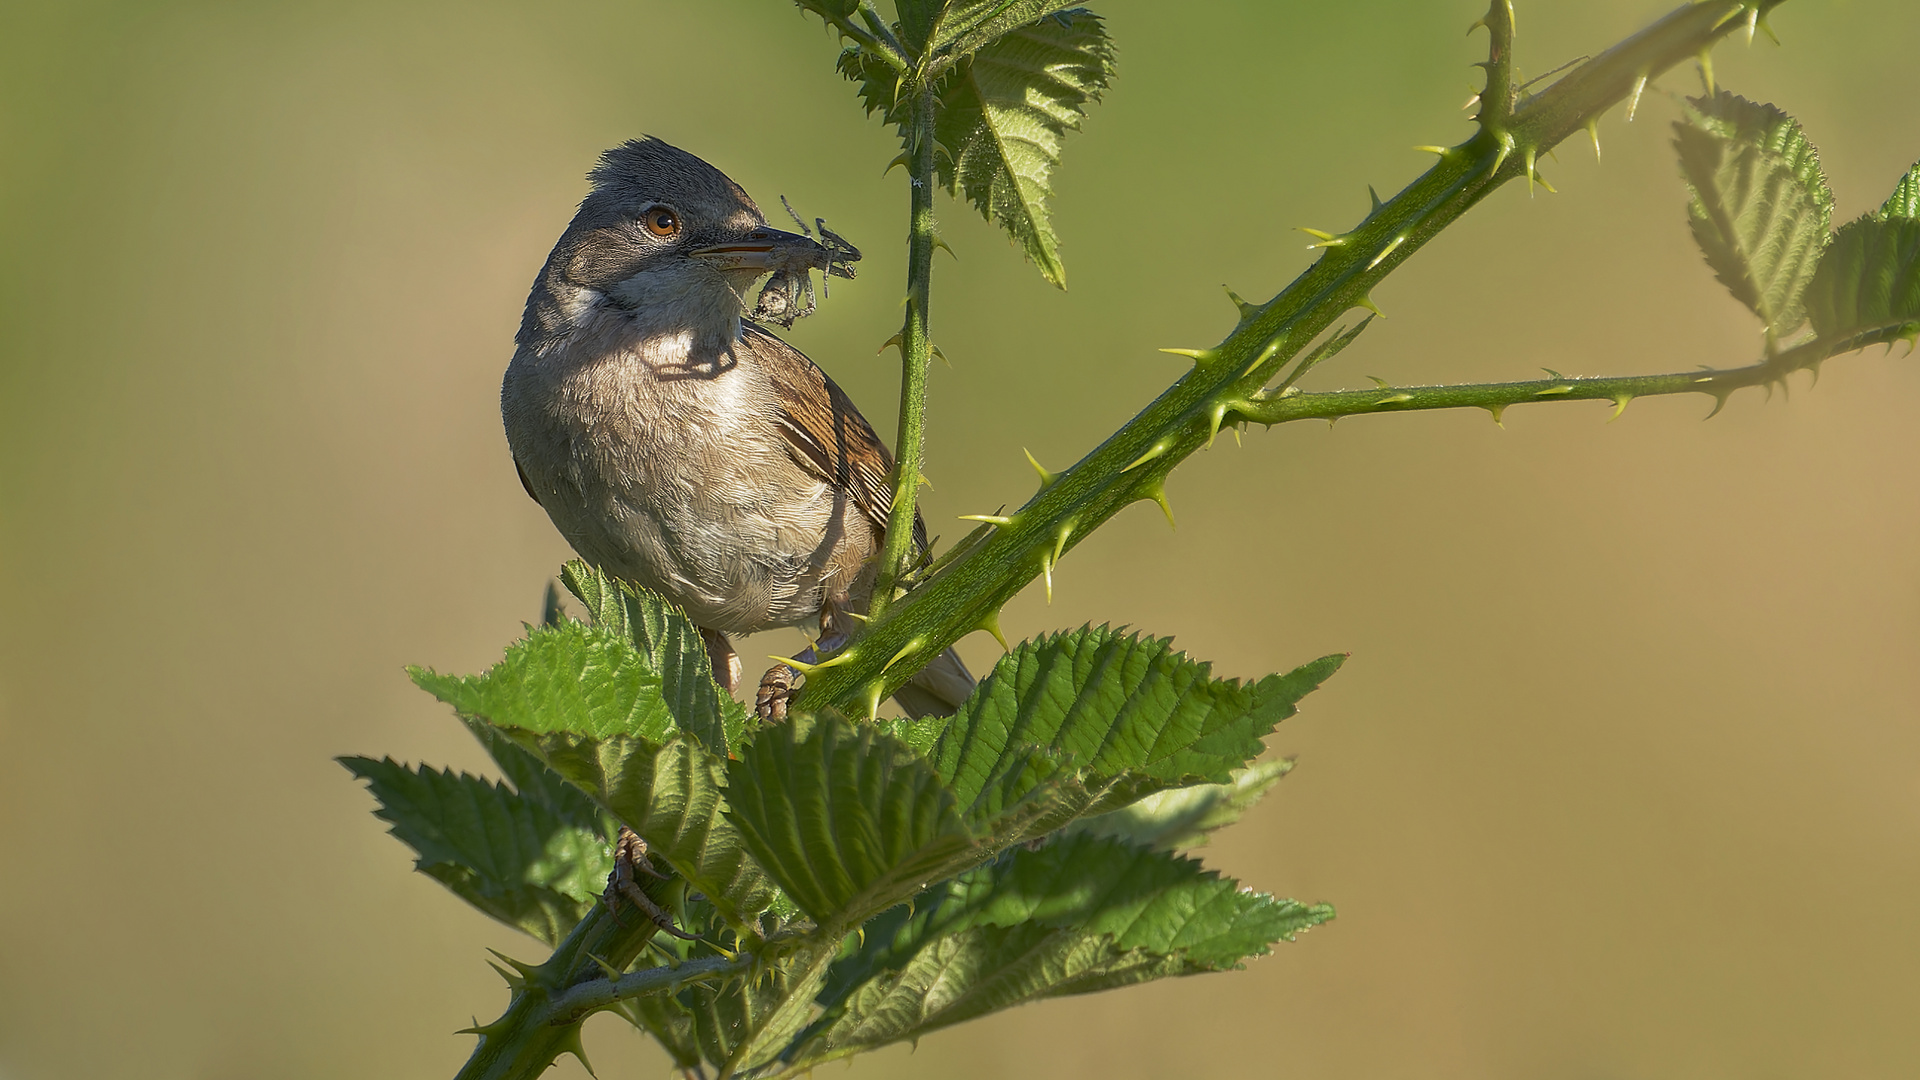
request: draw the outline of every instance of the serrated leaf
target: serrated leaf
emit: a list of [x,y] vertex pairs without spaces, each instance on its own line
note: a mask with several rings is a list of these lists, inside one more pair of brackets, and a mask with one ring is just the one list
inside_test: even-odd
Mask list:
[[661,691],[669,710],[682,730],[690,732],[718,756],[726,757],[743,736],[748,723],[745,708],[714,681],[711,660],[697,626],[681,610],[656,594],[614,578],[580,560],[572,560],[563,567],[562,582],[587,607],[595,626],[627,640],[661,679]]
[[1715,276],[1762,320],[1772,340],[1785,336],[1806,321],[1802,300],[1829,235],[1834,202],[1814,149],[1795,120],[1777,108],[1722,91],[1712,97],[1690,99],[1681,121],[1675,122],[1675,145],[1690,193],[1689,216],[1693,234]]
[[483,721],[469,718],[463,721],[500,768],[503,776],[519,795],[569,820],[584,824],[597,821],[603,812],[586,793],[551,769],[537,756],[508,737],[504,730]]
[[503,660],[480,676],[447,676],[420,667],[408,668],[414,682],[464,716],[535,732],[565,731],[588,736],[626,735],[640,737],[658,746],[678,730],[662,691],[662,679],[624,637],[598,627],[568,622],[531,629],[528,637],[510,646]]
[[1098,99],[1114,73],[1114,49],[1099,18],[1083,9],[1074,9],[1009,32],[960,60],[937,84],[938,106],[934,135],[949,155],[935,154],[942,182],[1007,231],[1050,283],[1065,288],[1065,274],[1050,219],[1051,178],[1067,131],[1077,130],[1090,102]]
[[1109,837],[1159,850],[1187,849],[1206,845],[1212,832],[1236,821],[1293,768],[1290,758],[1257,764],[1235,771],[1228,783],[1196,785],[1157,792],[1119,809],[1076,822],[1071,828],[1096,836]]
[[799,955],[788,956],[756,977],[693,987],[684,995],[694,1019],[694,1030],[703,1054],[724,1075],[739,1075],[773,1059],[807,1026],[812,1014],[811,1003],[825,975],[830,953],[803,949]]
[[929,765],[905,746],[870,725],[856,726],[832,713],[798,717],[760,733],[728,767],[729,819],[740,829],[754,857],[802,910],[822,925],[850,927],[918,892],[927,883],[945,878],[992,855],[961,815],[952,794]]
[[1021,643],[995,666],[949,723],[929,757],[964,806],[991,797],[1009,773],[1032,768],[1032,747],[1083,771],[1088,787],[1105,793],[1099,809],[1114,809],[1157,790],[1203,782],[1221,783],[1263,750],[1261,739],[1297,710],[1297,703],[1343,664],[1344,655],[1327,656],[1285,675],[1271,675],[1251,685],[1210,678],[1210,666],[1173,650],[1169,639],[1146,638],[1101,625]]
[[1012,32],[1050,18],[1068,27],[1074,17],[1092,15],[1073,0],[949,0],[943,3],[926,36],[924,51],[934,58],[934,63],[955,62]]
[[601,739],[564,732],[539,733],[511,729],[507,734],[537,754],[554,772],[581,788],[648,843],[651,857],[665,861],[710,901],[725,919],[736,925],[749,924],[779,902],[774,885],[749,854],[736,827],[726,818],[721,775],[721,762],[690,736],[679,736],[658,747],[642,739],[618,736]]
[[489,916],[555,946],[595,902],[611,866],[611,854],[591,809],[585,818],[570,817],[482,778],[421,766],[415,771],[388,759],[344,757],[339,760],[355,776],[367,781],[380,806],[375,815],[391,824],[391,833],[417,853],[416,867]]
[[696,1034],[694,1013],[674,995],[654,994],[625,999],[609,1010],[653,1037],[669,1054],[676,1068],[687,1070],[695,1069],[701,1062],[701,1050]]
[[1824,255],[1808,292],[1807,307],[1816,334],[1836,352],[1909,337],[1920,332],[1920,219],[1895,217],[1884,219],[1871,214],[1842,227]]
[[1901,218],[1911,219],[1920,218],[1920,163],[1916,163],[1896,186],[1893,192],[1879,210],[1878,214],[1882,219]]
[[836,962],[820,999],[826,1016],[810,1035],[802,1059],[824,1059],[924,1035],[928,1031],[1038,998],[1096,991],[1162,977],[1227,968],[1333,916],[1330,906],[1308,906],[1242,890],[1192,861],[1103,838],[1076,836],[1033,851],[1019,849],[919,898],[912,909],[894,909],[868,927],[867,940]]

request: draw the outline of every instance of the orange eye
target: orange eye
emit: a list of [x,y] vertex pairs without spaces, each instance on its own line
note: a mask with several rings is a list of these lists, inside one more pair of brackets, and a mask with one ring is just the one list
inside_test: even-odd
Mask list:
[[645,212],[641,219],[647,230],[657,237],[666,238],[674,236],[680,231],[680,223],[675,212],[667,207],[656,207]]

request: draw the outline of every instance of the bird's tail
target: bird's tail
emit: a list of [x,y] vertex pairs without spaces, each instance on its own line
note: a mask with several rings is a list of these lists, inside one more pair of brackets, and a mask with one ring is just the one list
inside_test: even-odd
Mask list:
[[894,700],[913,718],[952,715],[972,693],[977,682],[953,648],[949,648],[894,693]]

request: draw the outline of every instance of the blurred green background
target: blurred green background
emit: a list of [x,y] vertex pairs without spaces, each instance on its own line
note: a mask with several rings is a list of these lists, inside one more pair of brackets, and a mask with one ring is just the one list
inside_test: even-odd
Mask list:
[[[469,736],[400,669],[479,670],[518,634],[567,549],[515,480],[497,420],[496,391],[527,289],[602,147],[650,131],[714,161],[770,208],[782,193],[863,247],[869,258],[793,336],[890,432],[895,365],[873,351],[898,325],[905,181],[880,176],[894,144],[832,71],[835,42],[782,0],[501,3],[67,3],[0,8],[0,1079],[447,1076],[472,1044],[448,1033],[507,1000],[481,949],[540,954],[419,877],[332,756],[355,751],[480,768]],[[1743,1078],[1920,1075],[1920,920],[1920,482],[1914,432],[1920,361],[1874,353],[1829,362],[1816,390],[1742,395],[1710,424],[1705,399],[1640,401],[1609,426],[1604,403],[1514,408],[1501,431],[1480,412],[1361,418],[1227,438],[1173,476],[1179,531],[1136,506],[1065,561],[1051,608],[1031,589],[1006,614],[1013,635],[1109,619],[1167,634],[1226,674],[1257,675],[1340,649],[1354,660],[1270,741],[1301,768],[1206,857],[1257,888],[1339,905],[1340,919],[1236,973],[1030,1007],[862,1060],[855,1077],[1143,1077],[1187,1073],[1345,1077]],[[935,367],[928,519],[952,539],[957,515],[1022,501],[1032,486],[1021,446],[1056,468],[1075,459],[1182,369],[1155,347],[1211,345],[1233,324],[1220,284],[1265,299],[1308,263],[1298,225],[1341,228],[1427,165],[1409,146],[1465,138],[1474,0],[1194,3],[1100,0],[1121,49],[1118,82],[1067,151],[1056,206],[1073,290],[1054,292],[971,210],[943,204],[956,261],[937,262],[935,331],[952,368]],[[1636,124],[1606,117],[1604,165],[1576,140],[1543,167],[1562,195],[1505,189],[1378,290],[1389,316],[1318,378],[1325,385],[1639,372],[1748,362],[1760,338],[1693,252],[1668,141],[1672,100],[1650,91]],[[1773,17],[1786,46],[1728,44],[1715,58],[1722,83],[1795,112],[1819,146],[1844,219],[1877,204],[1920,151],[1913,82],[1920,10],[1911,0],[1793,0]],[[1519,9],[1520,62],[1534,74],[1618,40],[1671,2],[1534,0]],[[662,1075],[666,1059],[605,1017],[587,1035],[601,1077]],[[978,670],[997,652],[980,634],[963,646]],[[790,632],[750,643],[749,655],[792,648]]]

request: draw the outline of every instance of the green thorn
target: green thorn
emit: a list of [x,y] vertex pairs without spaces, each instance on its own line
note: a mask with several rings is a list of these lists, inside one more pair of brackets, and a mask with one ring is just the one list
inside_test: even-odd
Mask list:
[[1615,395],[1612,399],[1616,406],[1608,420],[1609,424],[1621,416],[1628,405],[1633,399],[1633,395],[1625,393]]
[[1122,473],[1130,471],[1162,455],[1168,451],[1164,441],[1155,444],[1139,457],[1122,469]]
[[1637,75],[1629,95],[1626,110],[1626,118],[1628,122],[1633,122],[1637,109],[1648,80],[1648,74],[1643,72]]
[[1057,563],[1063,555],[1065,547],[1073,531],[1074,524],[1070,521],[1062,524],[1058,532],[1052,555],[1052,562]]
[[978,515],[960,515],[959,520],[965,520],[978,521],[1000,527],[1013,525],[1014,519],[1006,516],[977,514]]
[[1205,448],[1210,449],[1219,431],[1230,406],[1224,402],[1217,402],[1210,411],[1209,418],[1209,432]]
[[952,364],[937,345],[930,345],[930,349],[931,355],[937,357],[951,370]]
[[1596,157],[1596,164],[1601,160],[1601,146],[1597,126],[1597,117],[1589,119],[1586,125],[1586,130],[1590,136]]
[[1046,602],[1050,607],[1053,597],[1053,579],[1052,574],[1053,564],[1049,553],[1042,551],[1042,567],[1045,589]]
[[1371,200],[1371,209],[1368,216],[1370,218],[1381,210],[1384,204],[1373,185],[1369,184],[1368,189]]
[[1397,392],[1374,402],[1374,406],[1377,407],[1414,400],[1411,394],[1403,392]]
[[[1481,102],[1482,95],[1476,91],[1461,107],[1462,111],[1473,108]],[[1422,147],[1416,147],[1416,149],[1426,149]]]
[[1246,367],[1240,375],[1244,378],[1273,357],[1285,343],[1288,335],[1284,332],[1268,340],[1261,350]]
[[1523,152],[1523,163],[1528,185],[1529,197],[1533,197],[1536,178],[1536,149],[1532,146],[1528,146]]
[[808,663],[785,657],[769,654],[768,658],[809,676],[812,672],[838,666],[850,662],[855,654],[856,649],[848,649],[827,660],[816,663]]
[[1533,396],[1538,397],[1559,396],[1571,393],[1574,388],[1571,386],[1556,386],[1543,389],[1536,392]]
[[1714,408],[1704,419],[1709,420],[1718,415],[1724,408],[1730,398],[1732,392],[1730,388],[1716,391],[1709,391],[1716,399],[1716,404]]
[[[1412,148],[1416,151],[1431,153],[1443,158],[1450,156],[1452,152],[1452,148],[1436,145],[1419,145]],[[1478,94],[1468,103],[1478,102]]]
[[499,974],[507,984],[511,990],[517,993],[523,991],[527,985],[527,981],[507,968],[492,961],[488,961],[489,966]]
[[504,1016],[498,1021],[483,1025],[477,1021],[477,1017],[473,1017],[473,1024],[468,1028],[455,1030],[454,1034],[472,1034],[484,1037],[490,1036],[504,1029]]
[[951,247],[943,238],[936,234],[931,236],[931,242],[933,246],[939,249],[944,250],[953,258],[957,261],[958,257],[956,252]]
[[1369,311],[1374,315],[1384,319],[1386,317],[1381,309],[1377,305],[1369,293],[1354,305]]
[[1163,348],[1156,350],[1164,353],[1187,357],[1195,361],[1199,365],[1204,365],[1216,355],[1213,350],[1203,349],[1169,348]]
[[1388,391],[1392,389],[1391,385],[1383,379],[1377,376],[1371,375],[1364,376],[1376,384],[1377,388],[1383,391]]
[[1041,489],[1044,490],[1057,480],[1058,475],[1049,471],[1040,464],[1030,451],[1023,449],[1026,458],[1039,476]]
[[923,473],[918,473],[918,481],[920,486],[924,486],[930,489],[934,487],[933,482]]
[[1781,44],[1780,40],[1768,23],[1766,14],[1758,11],[1758,5],[1755,5],[1756,18],[1755,22],[1759,30],[1765,33],[1768,38],[1777,46]]
[[1484,406],[1490,414],[1493,421],[1498,427],[1504,429],[1503,416],[1504,412],[1507,408],[1507,404],[1492,405]]
[[995,609],[983,616],[978,625],[980,629],[989,633],[1000,645],[1005,653],[1010,653],[1010,646],[1001,629],[999,618],[999,610]]
[[1514,142],[1511,135],[1502,133],[1500,137],[1500,146],[1488,175],[1489,177],[1497,175],[1514,149]]
[[1147,496],[1159,505],[1171,528],[1177,531],[1177,525],[1166,492],[1163,480],[1154,484],[1149,490]]
[[514,959],[492,948],[486,950],[520,974],[522,978],[532,983],[542,983],[540,967]]
[[876,679],[867,685],[866,690],[867,702],[866,719],[870,722],[877,720],[877,712],[884,690],[884,680]]
[[1256,316],[1259,312],[1259,307],[1248,302],[1241,297],[1230,288],[1222,285],[1228,296],[1238,309],[1243,322]]
[[898,348],[902,346],[902,334],[897,333],[884,342],[876,351],[876,356],[884,352],[887,348],[892,347]]
[[1405,242],[1407,236],[1403,234],[1394,238],[1369,264],[1367,269],[1371,270],[1375,268],[1388,258],[1395,250]]
[[1711,47],[1701,49],[1697,56],[1697,60],[1706,94],[1711,97],[1715,92],[1715,83],[1711,57]]
[[571,1053],[578,1059],[585,1070],[597,1080],[597,1075],[585,1054],[582,1034],[583,1028],[580,1023],[574,1022],[570,1029],[559,1041],[558,1053]]
[[896,167],[910,166],[911,160],[909,153],[903,152],[898,156],[891,160],[883,171],[883,178],[891,172]]
[[1298,227],[1296,231],[1300,231],[1316,238],[1316,242],[1307,246],[1308,250],[1345,246],[1349,239],[1343,235],[1338,235],[1321,230],[1303,227]]
[[915,638],[904,644],[882,667],[879,674],[883,674],[902,659],[921,648],[923,643],[920,638]]
[[622,975],[621,971],[599,956],[589,951],[585,955],[595,963],[609,980],[616,980]]

